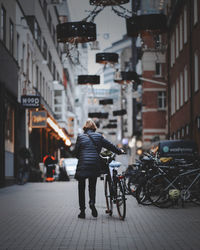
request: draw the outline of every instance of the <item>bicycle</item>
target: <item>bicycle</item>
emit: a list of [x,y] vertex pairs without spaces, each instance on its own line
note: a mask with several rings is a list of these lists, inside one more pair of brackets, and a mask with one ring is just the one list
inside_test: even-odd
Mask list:
[[[156,175],[149,181],[147,185],[148,189],[149,197],[153,204],[161,208],[165,208],[170,207],[175,200],[177,202],[180,197],[182,203],[183,208],[186,201],[191,201],[199,205],[200,203],[200,168],[198,164],[196,168],[188,169],[185,168],[191,167],[191,164],[180,164],[182,165],[168,166],[159,166],[160,174]],[[173,194],[177,194],[174,199]]]
[[108,169],[107,173],[105,175],[105,182],[104,187],[106,202],[107,210],[106,208],[106,213],[112,216],[113,212],[113,204],[116,204],[117,209],[120,220],[124,220],[126,215],[126,200],[125,193],[126,195],[125,188],[126,184],[125,183],[125,175],[123,174],[118,174],[118,170],[117,170],[121,165],[121,163],[117,162],[114,161],[115,157],[115,154],[111,154],[113,155],[107,157],[107,161]]

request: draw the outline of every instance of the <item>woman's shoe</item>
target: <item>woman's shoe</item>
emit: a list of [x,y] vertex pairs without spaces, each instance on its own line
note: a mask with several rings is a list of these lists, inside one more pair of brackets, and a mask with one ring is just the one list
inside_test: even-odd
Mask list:
[[92,210],[92,215],[93,217],[97,217],[98,215],[98,213],[94,205],[90,205],[90,209]]
[[85,219],[85,212],[83,211],[82,210],[78,216],[78,218]]

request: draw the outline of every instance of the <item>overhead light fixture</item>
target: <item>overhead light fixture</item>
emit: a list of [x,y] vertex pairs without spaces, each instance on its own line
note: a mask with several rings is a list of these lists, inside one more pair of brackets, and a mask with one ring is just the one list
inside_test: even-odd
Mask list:
[[98,75],[79,75],[78,78],[78,84],[81,85],[93,85],[100,84],[100,76]]
[[62,43],[66,43],[66,42],[75,44],[79,43],[83,43],[95,41],[96,39],[96,24],[92,22],[81,21],[79,22],[68,22],[59,24],[56,26],[57,34],[57,41]]
[[125,4],[129,2],[129,0],[90,0],[90,5],[103,6],[112,6]]
[[99,104],[102,105],[114,104],[113,103],[113,99],[102,99],[104,100],[99,100]]
[[136,15],[130,18],[126,19],[127,35],[130,37],[137,37],[139,33],[147,32],[160,33],[166,32],[167,26],[167,20],[166,15],[160,13],[158,14],[150,14],[140,15]]
[[116,82],[120,84],[127,84],[133,82],[138,82],[139,80],[138,74],[134,71],[124,71],[118,72],[120,71],[116,71],[115,74],[114,78],[114,82]]
[[96,56],[96,63],[105,64],[109,63],[112,64],[118,63],[118,61],[119,55],[116,53],[97,53]]
[[127,112],[125,109],[121,109],[123,110],[119,110],[113,111],[113,116],[122,116],[128,113]]
[[89,114],[88,112],[88,117],[91,118],[100,118],[107,119],[109,115],[109,113],[107,112],[104,113],[100,112],[90,112]]

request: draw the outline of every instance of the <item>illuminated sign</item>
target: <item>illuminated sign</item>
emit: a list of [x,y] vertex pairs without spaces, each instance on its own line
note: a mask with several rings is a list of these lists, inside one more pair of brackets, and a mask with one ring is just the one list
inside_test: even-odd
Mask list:
[[23,95],[22,97],[21,95],[21,105],[25,108],[39,108],[40,106],[40,96],[27,95]]
[[31,120],[30,124],[31,122],[31,127],[34,128],[42,128],[47,126],[47,112],[45,111],[32,111],[31,114]]

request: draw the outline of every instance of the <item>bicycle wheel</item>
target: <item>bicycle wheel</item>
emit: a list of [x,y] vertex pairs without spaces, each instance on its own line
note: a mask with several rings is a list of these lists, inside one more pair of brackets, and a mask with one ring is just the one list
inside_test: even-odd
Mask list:
[[136,197],[136,192],[138,184],[138,177],[137,175],[133,175],[135,176],[131,176],[129,179],[128,184],[128,190],[131,195],[135,197]]
[[106,174],[105,183],[105,192],[106,204],[107,210],[106,208],[106,213],[107,213],[111,216],[112,216],[113,210],[112,194],[111,193],[111,181],[109,176],[107,175]]
[[150,180],[149,180],[147,184],[148,196],[151,202],[156,206],[160,208],[167,208],[173,205],[173,203],[169,196],[169,187],[168,189],[169,184],[163,175],[156,175]]
[[151,205],[152,203],[153,202],[149,199],[147,189],[147,184],[142,184],[144,185],[140,185],[137,187],[136,194],[136,198],[138,203],[144,205]]
[[192,202],[198,205],[200,205],[200,178],[198,178],[195,182],[190,189],[191,199]]
[[118,213],[121,220],[125,220],[124,219],[126,215],[126,204],[125,191],[124,186],[122,182],[123,181],[117,181],[116,184],[116,204]]

